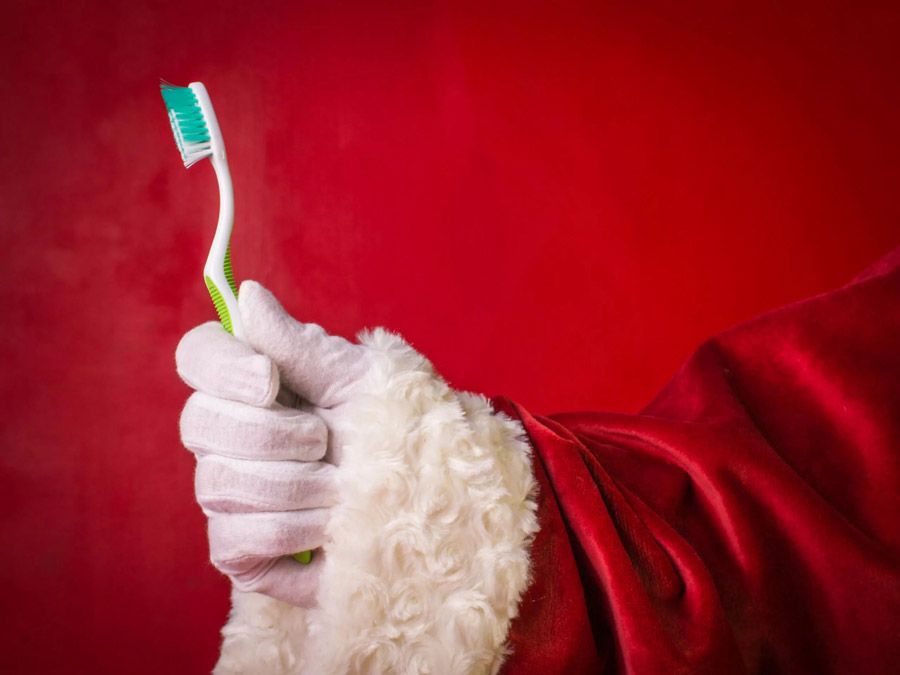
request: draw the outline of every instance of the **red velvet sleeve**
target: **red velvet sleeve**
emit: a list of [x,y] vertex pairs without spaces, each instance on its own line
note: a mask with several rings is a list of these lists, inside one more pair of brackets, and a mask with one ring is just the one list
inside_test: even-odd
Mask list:
[[535,582],[524,599],[511,633],[513,652],[504,673],[592,672],[629,673],[896,673],[900,663],[900,252],[899,248],[847,286],[761,316],[705,342],[657,396],[638,416],[589,412],[537,417],[505,398],[494,399],[495,407],[522,422],[534,449],[542,529],[533,546]]

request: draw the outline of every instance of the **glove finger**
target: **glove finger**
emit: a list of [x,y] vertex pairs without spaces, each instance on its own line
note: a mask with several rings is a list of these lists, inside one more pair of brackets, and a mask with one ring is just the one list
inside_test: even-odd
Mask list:
[[266,560],[320,547],[326,542],[324,533],[330,513],[328,507],[293,511],[253,513],[233,513],[225,514],[210,512],[208,529],[211,562],[221,571],[229,575],[244,574]]
[[328,334],[319,325],[301,323],[292,318],[269,291],[254,281],[245,281],[240,288],[239,303],[244,328],[250,344],[259,352],[268,355],[276,365],[283,381],[301,397],[321,407],[330,407],[346,401],[370,366],[365,348]]
[[180,419],[181,439],[186,448],[200,455],[211,453],[239,459],[258,460],[290,460],[313,461],[321,459],[326,452],[328,431],[323,421],[315,415],[294,409],[281,407],[263,408],[213,397],[201,392],[196,392],[188,398]]
[[279,377],[277,369],[269,357],[258,353],[249,345],[231,335],[217,322],[208,322],[193,329],[183,336],[176,349],[176,371],[190,387],[217,397],[241,402],[260,407],[267,407],[272,404],[279,390]]
[[242,573],[230,575],[235,587],[240,591],[261,593],[297,607],[308,608],[316,606],[316,598],[321,572],[325,559],[325,554],[322,550],[314,552],[310,564],[302,564],[291,557],[283,557],[261,563],[256,567]]
[[205,511],[213,511],[223,513],[243,513],[267,511],[285,511],[332,506],[336,501],[335,466],[320,462],[271,461],[257,461],[241,460],[215,455],[199,456],[195,478],[195,488],[197,500]]

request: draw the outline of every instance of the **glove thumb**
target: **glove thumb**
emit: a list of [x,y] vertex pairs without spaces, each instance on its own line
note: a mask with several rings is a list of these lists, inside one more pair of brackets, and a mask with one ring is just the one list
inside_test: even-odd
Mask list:
[[317,406],[327,408],[343,403],[351,395],[369,367],[368,355],[364,347],[349,342],[343,338],[329,335],[319,325],[299,322],[288,314],[271,292],[255,281],[244,281],[240,287],[239,302],[241,318],[248,341],[255,350],[269,357],[278,369],[282,383],[304,399]]

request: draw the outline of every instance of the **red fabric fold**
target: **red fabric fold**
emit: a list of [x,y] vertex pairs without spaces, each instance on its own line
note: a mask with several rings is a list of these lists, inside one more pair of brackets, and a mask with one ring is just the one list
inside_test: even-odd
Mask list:
[[522,422],[535,452],[542,529],[533,546],[535,577],[510,634],[514,652],[503,671],[509,673],[895,673],[900,663],[900,252],[899,248],[842,288],[758,317],[704,343],[640,415],[583,412],[538,417],[506,398],[494,398],[495,408]]

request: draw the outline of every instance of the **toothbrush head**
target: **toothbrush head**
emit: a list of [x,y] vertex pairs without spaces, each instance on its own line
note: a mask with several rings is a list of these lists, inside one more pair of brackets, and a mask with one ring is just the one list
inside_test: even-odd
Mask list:
[[224,151],[221,133],[207,92],[203,84],[198,82],[192,83],[187,87],[178,87],[161,79],[160,85],[162,97],[168,111],[169,119],[175,140],[185,166],[189,167],[198,161]]

